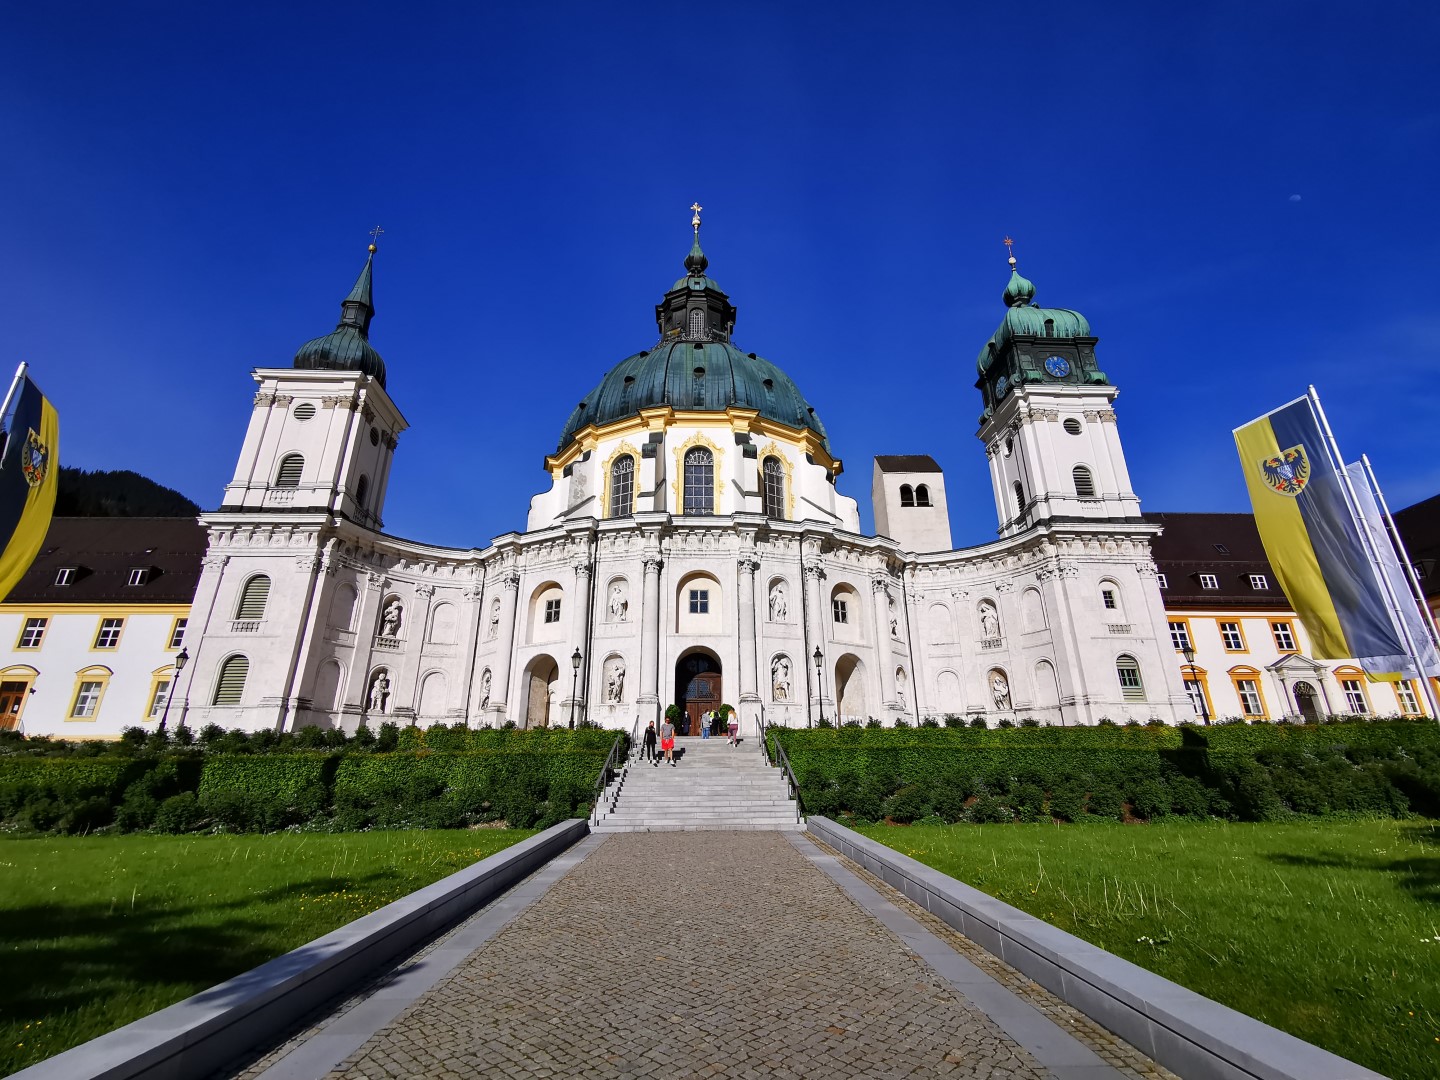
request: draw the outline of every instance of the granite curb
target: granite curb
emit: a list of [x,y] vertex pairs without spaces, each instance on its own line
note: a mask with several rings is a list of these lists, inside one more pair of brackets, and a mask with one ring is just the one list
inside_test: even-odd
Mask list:
[[1046,989],[1187,1080],[1386,1080],[1383,1076],[1218,1003],[1118,957],[824,817],[809,816],[807,829],[820,839]]
[[561,823],[234,978],[14,1074],[12,1080],[184,1080],[219,1069],[249,1048],[285,1032],[297,1017],[317,1007],[355,981],[466,916],[585,837],[589,831],[586,820],[574,819]]

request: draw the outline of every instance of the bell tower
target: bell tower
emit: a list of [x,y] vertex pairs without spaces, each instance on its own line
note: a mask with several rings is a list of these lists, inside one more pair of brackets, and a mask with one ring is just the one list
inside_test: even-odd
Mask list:
[[987,448],[1000,535],[1006,538],[1038,526],[1140,520],[1139,498],[1134,494],[1118,435],[1113,402],[1119,392],[1098,367],[1094,349],[1097,342],[1085,317],[1076,311],[1034,305],[1035,285],[1019,274],[1013,254],[1008,259],[1012,274],[1003,294],[1006,316],[979,354],[977,386],[984,403],[977,434]]

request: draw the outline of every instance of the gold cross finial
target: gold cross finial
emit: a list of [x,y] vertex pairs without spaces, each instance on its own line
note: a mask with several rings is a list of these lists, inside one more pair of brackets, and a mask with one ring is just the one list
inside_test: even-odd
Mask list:
[[378,237],[385,231],[378,225],[370,231],[371,243],[368,250],[373,254],[377,249]]
[[693,203],[691,208],[693,212],[692,225],[698,232],[701,222],[700,213],[704,208],[698,202]]
[[1016,260],[1013,254],[1013,239],[1006,235],[1002,241],[1007,248],[1008,258],[1008,263],[1012,268],[1016,266]]

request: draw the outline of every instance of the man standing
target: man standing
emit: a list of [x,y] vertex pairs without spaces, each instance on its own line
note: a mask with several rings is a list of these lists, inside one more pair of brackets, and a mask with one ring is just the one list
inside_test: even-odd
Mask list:
[[659,760],[656,751],[657,736],[653,719],[648,725],[643,735],[642,744],[642,761],[647,760],[651,761],[654,766],[658,768]]
[[673,753],[675,742],[675,727],[667,716],[663,721],[660,728],[660,744],[665,760],[675,767],[675,762],[673,758]]

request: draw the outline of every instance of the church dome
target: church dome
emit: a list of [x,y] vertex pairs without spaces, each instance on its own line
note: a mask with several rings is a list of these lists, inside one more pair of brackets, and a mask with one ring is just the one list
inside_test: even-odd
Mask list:
[[1090,337],[1091,329],[1087,319],[1080,313],[1072,310],[1040,307],[1033,304],[1035,288],[1032,282],[1019,274],[1014,256],[1009,259],[1012,274],[1002,297],[1008,309],[1000,325],[980,352],[977,359],[977,371],[982,377],[997,357],[1003,353],[1007,344],[1016,336],[1056,337],[1063,338]]
[[384,361],[368,340],[368,329],[374,314],[372,295],[372,269],[376,246],[371,244],[369,257],[350,293],[342,303],[341,319],[334,331],[304,343],[296,353],[293,365],[295,369],[358,371],[375,378],[381,387],[385,387],[386,373]]
[[584,427],[609,423],[633,415],[647,407],[668,406],[676,410],[723,412],[732,406],[757,410],[760,415],[793,428],[809,429],[818,435],[829,452],[825,429],[812,407],[789,376],[772,363],[752,353],[743,352],[730,342],[737,311],[716,282],[705,274],[709,263],[700,246],[698,207],[696,211],[694,243],[684,262],[687,273],[672,286],[655,310],[660,342],[617,363],[569,415],[557,448],[562,451]]

